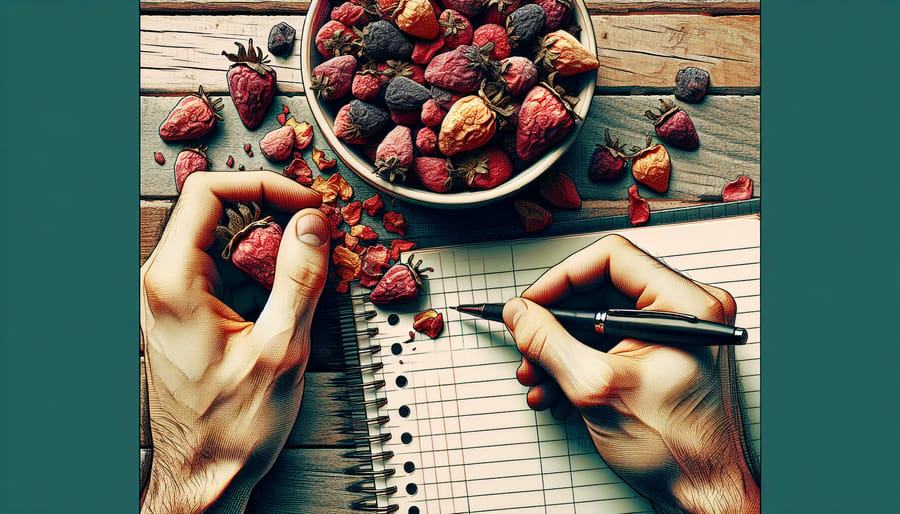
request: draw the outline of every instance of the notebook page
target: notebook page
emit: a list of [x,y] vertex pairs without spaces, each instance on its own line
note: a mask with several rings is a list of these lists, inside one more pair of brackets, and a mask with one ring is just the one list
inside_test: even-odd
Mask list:
[[[474,319],[447,308],[458,304],[503,301],[519,294],[548,268],[598,239],[599,233],[548,239],[417,250],[415,256],[433,269],[418,302],[398,308],[376,309],[378,315],[369,322],[380,330],[372,340],[383,348],[379,356],[360,355],[361,364],[380,360],[384,366],[371,377],[386,384],[377,394],[389,400],[383,408],[370,408],[369,417],[389,416],[385,425],[371,427],[371,433],[390,432],[391,440],[373,445],[372,452],[391,450],[395,457],[372,465],[376,470],[393,469],[394,475],[377,481],[379,488],[394,484],[399,490],[379,503],[398,505],[400,513],[628,513],[653,512],[648,502],[618,478],[598,456],[578,415],[571,415],[567,421],[557,421],[547,412],[533,412],[524,401],[527,389],[514,378],[521,357],[503,324]],[[749,344],[736,349],[753,452],[759,456],[759,220],[739,218],[619,231],[637,245],[693,279],[711,283],[731,292],[739,306],[736,324],[749,330]],[[445,330],[436,341],[420,334],[411,342],[406,342],[414,314],[431,307],[444,314]],[[399,323],[389,325],[388,314],[398,314]]]

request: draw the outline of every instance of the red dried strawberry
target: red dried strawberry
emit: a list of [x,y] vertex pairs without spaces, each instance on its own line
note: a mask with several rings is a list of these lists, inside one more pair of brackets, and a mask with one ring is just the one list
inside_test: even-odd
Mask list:
[[456,166],[456,172],[458,176],[463,177],[469,187],[475,189],[489,189],[497,186],[508,180],[512,174],[512,165],[506,153],[497,148],[491,147],[486,148],[474,154],[459,162]]
[[226,165],[230,168],[232,168],[234,165],[234,160],[233,156],[229,155],[227,161],[226,160]]
[[546,30],[551,31],[564,28],[568,26],[572,20],[573,8],[572,0],[535,0],[535,3],[541,6],[544,10],[546,18],[544,26]]
[[423,274],[427,271],[433,271],[433,268],[420,269],[422,263],[420,259],[414,266],[413,261],[414,255],[411,255],[406,263],[399,263],[392,266],[379,281],[369,296],[370,301],[377,305],[387,305],[405,303],[413,300],[417,297],[422,285]]
[[346,223],[351,226],[358,224],[361,220],[362,202],[356,201],[341,207],[341,216]]
[[184,97],[178,102],[159,127],[159,136],[165,141],[176,141],[200,138],[210,132],[215,125],[216,121],[223,118],[218,112],[223,107],[221,98],[212,99],[204,92],[203,87],[199,85],[199,91]]
[[477,91],[483,79],[497,67],[496,63],[490,60],[489,56],[495,45],[489,42],[483,46],[471,45],[462,45],[447,52],[441,53],[435,56],[425,69],[424,78],[429,84],[460,93],[472,93]]
[[165,157],[162,153],[158,152],[154,152],[154,159],[157,163],[161,165],[165,164]]
[[442,33],[432,40],[417,39],[415,43],[411,58],[414,63],[421,65],[425,65],[438,53],[444,48],[445,42]]
[[383,82],[376,76],[376,72],[369,70],[363,70],[355,74],[351,86],[351,91],[354,97],[364,101],[372,101],[379,97]]
[[722,194],[724,202],[732,201],[745,200],[752,198],[753,188],[753,180],[746,176],[740,175],[736,180],[725,185]]
[[442,4],[445,9],[452,9],[472,19],[473,19],[481,14],[484,8],[482,4],[481,0],[442,0]]
[[489,42],[493,43],[493,47],[488,56],[494,60],[500,60],[509,57],[511,50],[505,27],[495,24],[484,24],[475,29],[472,40],[472,44],[482,47]]
[[383,84],[387,83],[400,76],[408,78],[423,85],[427,82],[424,75],[425,71],[420,65],[411,63],[404,60],[388,60],[376,64],[375,70]]
[[427,335],[433,339],[437,338],[443,330],[443,315],[432,309],[414,315],[414,330]]
[[268,57],[263,55],[262,49],[254,49],[251,38],[247,49],[240,43],[235,43],[238,47],[238,54],[221,53],[234,63],[229,68],[227,75],[230,95],[238,112],[240,118],[245,126],[252,130],[258,127],[262,122],[265,114],[271,104],[275,89],[276,81],[275,70],[268,65]]
[[446,110],[441,107],[432,99],[428,99],[422,106],[421,116],[421,120],[424,125],[428,127],[434,127],[439,126],[446,115]]
[[605,144],[597,144],[592,154],[588,170],[588,178],[595,182],[599,182],[616,179],[621,175],[627,164],[628,157],[623,151],[618,139],[612,141],[608,128],[605,131]]
[[658,114],[648,110],[644,113],[654,124],[657,136],[664,142],[676,148],[691,151],[696,150],[699,146],[699,139],[693,123],[687,113],[668,101],[660,99],[661,107]]
[[180,192],[187,177],[192,173],[198,171],[205,171],[209,169],[209,160],[205,153],[207,149],[204,145],[197,147],[187,147],[178,154],[174,167],[176,184],[176,190]]
[[568,134],[575,124],[575,116],[570,107],[578,99],[565,95],[561,89],[557,89],[549,84],[542,83],[532,88],[523,100],[518,119],[516,138],[516,151],[519,158],[527,161],[545,153],[552,146],[561,140]]
[[386,178],[391,182],[397,181],[401,182],[405,181],[406,174],[413,159],[414,152],[411,132],[408,126],[398,125],[387,134],[376,150],[375,173]]
[[396,239],[391,241],[391,259],[395,261],[399,261],[401,252],[406,252],[411,250],[416,247],[416,243],[408,241],[401,239]]
[[536,83],[539,77],[539,73],[537,68],[531,60],[522,56],[511,56],[501,61],[500,66],[500,76],[509,92],[514,97],[518,97],[527,93]]
[[314,92],[316,96],[326,100],[333,100],[341,98],[349,94],[357,64],[357,59],[352,55],[341,55],[330,59],[320,64],[313,69],[310,87]]
[[382,200],[379,194],[375,193],[373,196],[363,201],[363,207],[366,212],[369,216],[374,216],[382,209],[384,205]]
[[354,26],[358,24],[361,24],[368,20],[363,6],[348,1],[332,9],[330,16],[332,20],[338,21],[348,26]]
[[462,45],[468,45],[471,43],[474,31],[472,24],[468,18],[458,11],[453,9],[446,9],[440,13],[439,23],[443,31],[444,46],[450,50]]
[[453,181],[452,164],[446,159],[442,157],[417,157],[414,161],[413,170],[422,186],[432,191],[443,193],[449,191],[453,185]]
[[486,9],[483,18],[484,23],[491,23],[506,26],[506,22],[508,15],[521,6],[521,0],[484,0],[483,3]]
[[405,237],[408,226],[408,223],[400,212],[390,211],[392,212],[386,212],[383,217],[382,223],[384,227],[388,232],[401,234],[400,235]]
[[251,202],[251,205],[239,204],[235,207],[226,207],[225,211],[228,218],[228,225],[215,227],[215,236],[227,243],[222,252],[222,258],[231,262],[267,289],[271,290],[274,278],[276,259],[282,235],[282,228],[269,217],[259,219],[261,211],[257,204]]
[[361,46],[361,38],[351,27],[346,24],[339,21],[331,20],[322,25],[316,34],[315,41],[316,47],[323,58],[330,59],[337,56],[346,55],[352,55],[357,53]]
[[284,169],[285,176],[292,178],[301,184],[309,186],[313,183],[312,171],[305,160],[301,157],[295,156],[291,163],[286,167]]
[[378,281],[384,274],[385,270],[390,267],[390,250],[380,244],[376,244],[365,249],[362,255],[362,268],[360,278],[360,285],[364,287],[374,287]]
[[571,177],[562,172],[554,171],[545,177],[540,186],[539,191],[540,195],[552,205],[563,208],[576,209],[581,207],[582,200],[577,190],[576,184]]
[[265,157],[271,161],[278,162],[289,159],[292,155],[295,142],[295,133],[293,127],[287,126],[283,126],[266,134],[259,144],[260,149]]
[[551,212],[537,204],[526,200],[514,200],[514,206],[522,222],[526,232],[530,233],[541,230],[551,225],[553,221],[553,217]]
[[637,225],[648,221],[650,215],[650,211],[648,202],[638,194],[638,188],[636,184],[632,184],[628,189],[629,201],[628,214],[629,212],[629,218],[632,225]]
[[434,130],[428,127],[426,127],[421,129],[417,132],[415,144],[417,150],[424,155],[433,155],[437,148],[438,137]]

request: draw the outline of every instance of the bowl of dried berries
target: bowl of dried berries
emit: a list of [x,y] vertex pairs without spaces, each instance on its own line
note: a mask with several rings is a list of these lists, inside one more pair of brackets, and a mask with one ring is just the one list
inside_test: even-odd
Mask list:
[[337,156],[364,181],[391,196],[418,204],[447,208],[473,207],[511,196],[544,174],[570,148],[590,108],[599,62],[590,18],[583,0],[312,0],[304,26],[300,71],[314,119]]

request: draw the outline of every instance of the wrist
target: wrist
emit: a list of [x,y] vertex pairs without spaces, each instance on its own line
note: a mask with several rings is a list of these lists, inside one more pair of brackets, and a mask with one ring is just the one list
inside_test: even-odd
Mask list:
[[[239,472],[243,466],[242,462],[231,460],[211,460],[202,455],[192,459],[172,459],[163,453],[157,456],[155,451],[148,482],[141,507],[141,514],[158,514],[169,513],[188,514],[219,511],[226,512],[243,512],[254,484],[244,484],[239,477]],[[226,504],[230,508],[221,510]]]

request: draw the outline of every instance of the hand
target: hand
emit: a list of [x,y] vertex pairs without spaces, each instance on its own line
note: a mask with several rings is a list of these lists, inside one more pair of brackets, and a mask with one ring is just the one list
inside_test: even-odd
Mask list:
[[626,307],[688,313],[710,321],[733,324],[736,310],[733,298],[721,289],[691,281],[664,266],[620,236],[607,236],[547,271],[518,298],[505,304],[504,319],[524,357],[517,374],[520,382],[531,387],[526,398],[531,407],[565,413],[567,400],[581,413],[596,448],[612,469],[654,504],[659,512],[724,513],[760,512],[759,484],[750,464],[740,408],[732,347],[673,348],[624,338],[605,352],[586,346],[568,333],[542,305],[553,305],[574,294],[593,293],[601,298],[599,307]]
[[[326,278],[330,224],[318,208],[322,200],[317,193],[270,171],[231,173],[195,173],[189,177],[157,247],[140,270],[140,325],[147,372],[151,434],[154,446],[153,461],[141,512],[189,513],[207,511],[242,512],[252,488],[271,467],[296,420],[302,397],[304,373],[310,351],[309,326]],[[272,290],[256,322],[248,322],[221,300],[228,289],[207,250],[213,242],[213,231],[223,213],[222,201],[253,202],[289,213],[302,209],[284,227]]]

